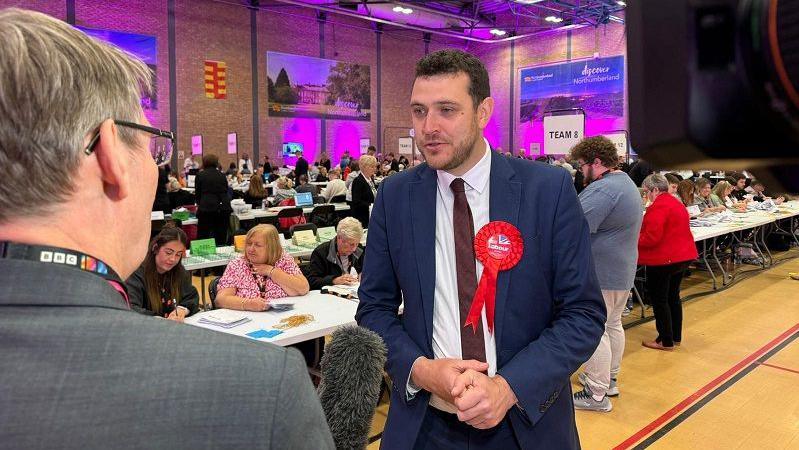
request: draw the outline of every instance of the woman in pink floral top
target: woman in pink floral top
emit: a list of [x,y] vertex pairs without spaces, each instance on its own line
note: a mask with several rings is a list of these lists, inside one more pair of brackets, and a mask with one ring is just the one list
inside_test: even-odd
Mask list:
[[247,234],[245,244],[245,254],[231,261],[217,284],[218,293],[215,302],[217,307],[222,308],[252,311],[262,311],[267,310],[272,299],[290,296],[298,296],[308,294],[309,284],[292,257],[284,252],[280,244],[277,230],[273,225],[261,224],[252,228]]

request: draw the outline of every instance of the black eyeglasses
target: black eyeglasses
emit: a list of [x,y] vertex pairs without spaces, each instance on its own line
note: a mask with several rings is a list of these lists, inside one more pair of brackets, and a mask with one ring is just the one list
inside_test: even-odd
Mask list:
[[[162,166],[168,163],[171,159],[173,150],[176,146],[174,132],[163,130],[131,122],[113,120],[116,125],[136,129],[151,134],[149,149],[151,155],[158,166]],[[84,150],[85,155],[91,155],[98,140],[100,135],[98,129]]]

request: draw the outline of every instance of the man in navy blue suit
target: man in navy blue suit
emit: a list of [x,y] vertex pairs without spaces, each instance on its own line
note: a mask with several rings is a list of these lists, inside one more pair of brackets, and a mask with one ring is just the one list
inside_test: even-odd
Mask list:
[[[381,185],[372,213],[356,318],[359,324],[380,334],[388,347],[387,369],[393,381],[389,414],[382,438],[383,449],[483,448],[488,449],[579,449],[569,377],[593,353],[604,330],[605,307],[593,266],[588,227],[567,170],[514,158],[506,158],[492,151],[483,133],[494,108],[487,71],[477,58],[459,50],[443,50],[424,57],[418,63],[410,102],[416,142],[427,162],[386,179]],[[404,300],[403,316],[397,314]]]

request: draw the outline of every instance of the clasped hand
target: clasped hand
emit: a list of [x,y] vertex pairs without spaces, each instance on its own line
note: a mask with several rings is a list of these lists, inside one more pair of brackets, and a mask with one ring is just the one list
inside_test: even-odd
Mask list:
[[478,429],[489,429],[500,423],[510,409],[517,401],[516,397],[506,380],[500,375],[490,377],[485,374],[489,364],[474,360],[442,359],[420,359],[414,367],[412,377],[415,384],[454,405],[457,409],[458,419]]

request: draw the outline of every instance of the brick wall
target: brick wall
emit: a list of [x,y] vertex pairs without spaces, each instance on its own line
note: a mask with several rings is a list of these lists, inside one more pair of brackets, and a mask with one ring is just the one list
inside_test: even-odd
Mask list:
[[[325,58],[370,65],[371,70],[372,118],[369,122],[325,120],[325,139],[322,143],[322,120],[316,119],[269,117],[266,90],[266,53],[272,51],[320,57],[319,27],[315,10],[282,6],[263,9],[257,13],[257,60],[258,84],[255,88],[258,100],[260,155],[269,155],[273,162],[283,162],[281,147],[285,141],[302,142],[306,149],[306,159],[313,161],[324,147],[336,162],[345,148],[356,154],[360,138],[368,138],[376,145],[380,134],[384,153],[397,152],[397,140],[412,127],[408,107],[415,63],[425,52],[421,32],[388,28],[381,34],[382,96],[377,98],[377,39],[370,23],[345,16],[329,15],[324,28]],[[217,154],[224,165],[235,159],[227,154],[226,134],[237,132],[239,152],[254,155],[252,121],[252,76],[250,34],[250,12],[246,7],[203,0],[175,0],[176,108],[179,149],[189,154],[191,135],[202,134],[205,151]],[[494,113],[485,133],[492,146],[513,151],[529,144],[531,126],[510,119],[518,117],[518,77],[520,68],[580,58],[625,54],[626,37],[623,25],[612,24],[596,28],[590,27],[574,30],[570,36],[563,31],[516,41],[514,51],[514,74],[510,69],[511,44],[475,44],[432,35],[429,52],[451,47],[463,49],[478,55],[488,68],[495,105]],[[170,128],[167,0],[75,0],[77,25],[157,36],[158,109],[147,114],[155,126]],[[228,98],[224,100],[207,99],[204,94],[203,63],[205,59],[225,61],[228,67]],[[0,7],[21,6],[41,11],[62,19],[66,18],[66,0],[0,0]],[[383,130],[377,129],[378,104]],[[511,83],[515,83],[514,98],[510,98]]]
[[[227,133],[237,132],[238,150],[240,155],[247,153],[253,157],[252,108],[252,84],[249,10],[213,2],[190,0],[177,0],[175,7],[176,76],[179,146],[188,155],[191,151],[191,135],[203,135],[203,153],[212,153],[218,156],[223,167],[236,160],[236,155],[227,155]],[[204,60],[223,61],[227,67],[226,75],[227,99],[213,99],[205,97],[204,84]]]
[[62,20],[66,20],[66,1],[40,0],[0,0],[0,8],[11,7],[17,7],[41,12],[52,16]]

